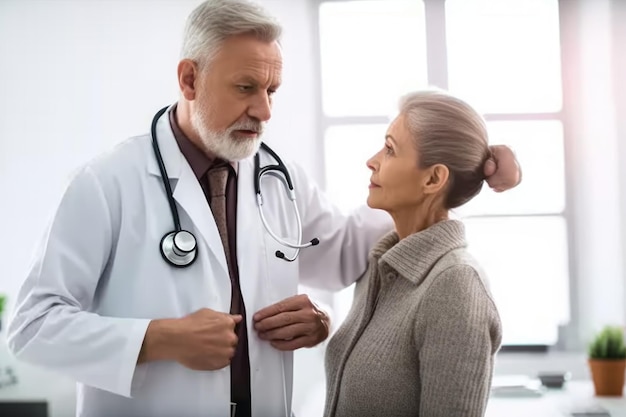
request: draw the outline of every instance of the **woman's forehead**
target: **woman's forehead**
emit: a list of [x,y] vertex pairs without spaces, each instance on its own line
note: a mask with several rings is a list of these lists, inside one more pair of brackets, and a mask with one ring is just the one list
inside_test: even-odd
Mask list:
[[410,140],[410,132],[406,123],[405,115],[400,114],[391,122],[387,130],[387,134],[393,137],[396,142],[405,142]]

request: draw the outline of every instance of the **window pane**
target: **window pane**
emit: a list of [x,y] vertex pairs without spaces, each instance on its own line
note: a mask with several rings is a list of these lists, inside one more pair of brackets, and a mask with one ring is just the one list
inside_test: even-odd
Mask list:
[[487,214],[527,214],[562,213],[565,207],[565,185],[563,135],[561,121],[532,121],[508,122],[489,122],[488,127],[491,144],[506,144],[512,147],[521,166],[523,177],[522,183],[517,187],[504,193],[495,193],[485,184],[480,194],[466,205],[456,210],[460,216]]
[[384,146],[384,137],[388,125],[359,125],[337,126],[327,129],[325,136],[326,191],[333,202],[343,210],[347,211],[364,204],[368,195],[368,189],[370,173],[366,166],[366,161],[376,152]]
[[396,111],[398,96],[426,84],[425,33],[423,2],[414,0],[366,0],[364,1],[326,2],[321,5],[319,21],[320,37],[323,111],[329,116],[372,115],[387,115]]
[[488,275],[490,286],[503,322],[504,344],[554,344],[557,340],[557,326],[566,323],[569,318],[569,298],[566,225],[563,217],[513,218],[486,218],[465,220],[469,246],[469,250],[475,257]]
[[449,90],[469,100],[483,112],[490,113],[531,112],[548,112],[561,110],[561,88],[558,4],[557,0],[447,0],[446,5],[449,76]]

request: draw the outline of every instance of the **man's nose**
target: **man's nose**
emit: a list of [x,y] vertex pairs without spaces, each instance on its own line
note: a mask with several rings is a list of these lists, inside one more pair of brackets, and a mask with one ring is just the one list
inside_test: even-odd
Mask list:
[[249,116],[258,120],[261,122],[267,122],[271,117],[271,99],[266,91],[263,93],[258,95],[250,106],[248,110],[248,114]]

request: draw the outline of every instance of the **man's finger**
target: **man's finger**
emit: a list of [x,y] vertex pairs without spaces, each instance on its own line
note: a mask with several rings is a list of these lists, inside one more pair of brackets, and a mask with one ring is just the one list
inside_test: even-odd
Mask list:
[[306,347],[310,347],[313,345],[312,338],[305,336],[301,337],[288,341],[272,341],[271,344],[275,349],[282,351],[293,351],[300,348]]
[[256,322],[260,321],[269,317],[275,316],[284,312],[293,311],[298,311],[305,305],[309,298],[298,295],[291,297],[287,298],[279,302],[264,308],[260,310],[254,314],[253,319]]
[[241,322],[243,318],[243,316],[238,314],[234,315],[228,314],[229,317],[233,320],[235,324],[237,324]]
[[314,323],[310,322],[308,323],[298,323],[268,331],[259,332],[259,336],[262,340],[273,341],[289,341],[304,336],[309,335],[315,331],[316,327]]
[[306,309],[299,309],[301,310],[285,312],[263,319],[254,323],[254,327],[256,331],[264,332],[280,328],[299,323],[312,322],[313,316],[307,313]]

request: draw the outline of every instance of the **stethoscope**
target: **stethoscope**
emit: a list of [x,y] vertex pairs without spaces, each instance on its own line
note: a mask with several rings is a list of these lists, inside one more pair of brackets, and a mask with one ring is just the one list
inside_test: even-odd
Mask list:
[[[261,143],[261,148],[268,153],[277,163],[261,167],[259,152],[255,155],[254,183],[257,205],[260,217],[264,227],[268,234],[281,245],[295,249],[295,253],[290,257],[286,256],[284,252],[277,250],[274,256],[289,262],[295,261],[299,254],[300,249],[318,245],[320,241],[316,238],[306,243],[302,243],[302,227],[300,215],[296,202],[296,196],[290,174],[282,161],[274,151],[264,143]],[[176,267],[185,267],[191,265],[197,257],[197,242],[195,236],[190,232],[181,228],[179,215],[157,140],[156,130],[157,122],[170,106],[166,106],[156,113],[152,121],[151,134],[153,148],[156,160],[158,164],[174,224],[174,230],[165,234],[160,243],[160,251],[165,261],[169,264]],[[265,175],[270,175],[280,180],[285,187],[287,195],[292,204],[296,219],[297,235],[297,243],[290,243],[279,237],[271,230],[263,212],[263,199],[261,191],[261,181]]]

